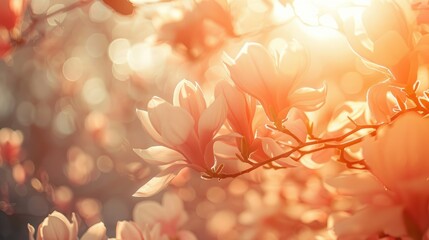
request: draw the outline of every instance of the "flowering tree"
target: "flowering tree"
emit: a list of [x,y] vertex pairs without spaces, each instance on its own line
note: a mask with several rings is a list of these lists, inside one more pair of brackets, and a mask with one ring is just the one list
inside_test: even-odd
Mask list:
[[[0,223],[11,225],[14,217],[27,214],[40,218],[23,217],[16,225],[23,233],[19,236],[31,239],[199,239],[429,239],[429,168],[427,144],[429,133],[429,38],[428,31],[429,2],[414,0],[260,0],[250,1],[228,0],[168,1],[154,0],[84,0],[52,5],[49,1],[0,0],[0,56],[5,73],[0,86],[4,87],[4,101],[0,103],[0,122],[7,127],[0,129],[0,162],[2,173],[0,184],[0,209],[6,216]],[[18,200],[26,203],[26,210],[15,204]],[[4,238],[18,236],[5,231]],[[21,222],[28,223],[22,231]]]

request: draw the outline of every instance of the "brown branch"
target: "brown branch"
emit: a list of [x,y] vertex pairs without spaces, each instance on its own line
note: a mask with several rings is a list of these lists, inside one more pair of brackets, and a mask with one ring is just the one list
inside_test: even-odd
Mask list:
[[88,0],[84,1],[78,1],[73,3],[69,5],[54,11],[48,14],[43,15],[35,17],[33,13],[31,17],[31,22],[26,29],[22,31],[21,35],[16,39],[13,39],[12,44],[16,46],[20,46],[28,42],[27,38],[35,31],[37,26],[44,21],[50,18],[59,14],[65,13],[84,6],[88,4],[93,2],[95,0]]
[[[391,121],[387,123],[375,124],[373,125],[369,124],[359,125],[354,120],[350,119],[355,126],[355,128],[340,136],[323,139],[318,139],[306,142],[302,142],[296,147],[291,146],[290,150],[261,162],[253,163],[251,167],[236,173],[227,173],[208,171],[203,174],[206,179],[216,178],[220,179],[227,178],[234,178],[253,171],[261,167],[267,166],[267,168],[279,169],[285,167],[275,167],[272,163],[282,158],[291,157],[291,159],[298,162],[305,155],[328,149],[336,149],[340,150],[339,162],[345,163],[347,167],[359,169],[369,169],[364,160],[355,161],[353,162],[347,161],[344,157],[345,149],[363,141],[367,136],[374,136],[377,134],[377,130],[382,126],[388,125],[390,124],[401,115],[405,113],[414,111],[422,115],[426,114],[426,110],[418,106],[403,110],[391,117]],[[374,130],[366,134],[344,142],[340,142],[348,137],[364,129],[370,129]],[[308,150],[304,149],[315,145],[321,145],[320,147]],[[301,156],[292,158],[291,155],[297,151]],[[362,165],[362,168],[355,167],[356,164]]]

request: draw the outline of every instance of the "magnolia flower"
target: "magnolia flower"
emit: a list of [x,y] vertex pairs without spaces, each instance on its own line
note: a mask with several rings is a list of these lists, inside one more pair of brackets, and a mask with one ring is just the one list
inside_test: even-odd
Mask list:
[[255,136],[253,122],[255,114],[256,109],[256,105],[255,101],[247,96],[236,88],[225,82],[220,82],[216,87],[216,95],[221,95],[225,100],[227,107],[227,120],[229,125],[234,132],[240,134],[242,137],[238,139],[237,145],[240,151],[243,156],[249,156],[249,154],[255,150],[256,144],[254,144]]
[[290,44],[277,63],[269,53],[262,45],[254,43],[247,43],[242,49],[232,64],[228,66],[230,71],[231,77],[234,82],[240,89],[254,97],[261,103],[267,115],[271,121],[280,124],[292,107],[296,107],[305,111],[311,111],[316,110],[322,106],[325,100],[326,92],[325,85],[321,88],[317,89],[299,86],[308,61],[303,49],[295,44]]
[[158,97],[154,97],[148,102],[148,111],[140,110],[136,111],[144,127],[152,138],[161,145],[150,147],[146,149],[135,149],[135,152],[145,161],[150,164],[161,166],[163,170],[138,190],[134,195],[144,197],[153,195],[165,188],[172,179],[185,167],[190,167],[201,172],[205,172],[215,165],[215,161],[213,151],[214,137],[217,132],[224,122],[226,117],[225,102],[222,97],[217,97],[213,103],[207,107],[202,91],[197,84],[193,84],[186,80],[182,80],[176,87],[174,96],[173,105]]
[[400,105],[404,105],[406,100],[406,93],[399,88],[394,86],[388,81],[383,81],[385,82],[378,83],[370,87],[367,94],[367,101],[370,113],[376,122],[381,122],[388,123],[393,115],[400,110],[399,107]]
[[[60,212],[54,211],[53,213],[49,214],[49,216],[45,218],[38,228],[37,235],[37,240],[73,240],[77,239],[78,229],[78,225],[76,217],[74,213],[72,215],[72,222],[70,223],[68,219]],[[31,236],[31,230],[30,233]]]
[[331,185],[335,186],[343,193],[359,197],[367,206],[359,211],[348,220],[344,219],[335,227],[340,235],[355,234],[367,236],[381,232],[398,237],[407,234],[416,239],[421,239],[423,235],[429,228],[429,163],[427,159],[429,152],[427,145],[429,138],[429,118],[423,118],[416,113],[410,112],[399,117],[393,124],[380,129],[375,137],[366,139],[363,144],[363,155],[372,175],[367,173],[343,175],[331,181]]
[[[68,219],[60,212],[55,211],[48,215],[38,227],[37,235],[36,240],[76,240],[78,233],[78,225],[76,217],[74,213],[72,213],[72,222],[70,223]],[[95,224],[88,229],[86,233],[82,236],[81,240],[103,240],[107,239],[106,234],[106,229],[103,223],[101,222],[96,224]],[[32,225],[28,224],[29,238],[30,240],[34,240],[35,229]]]
[[166,239],[193,240],[197,238],[191,232],[184,230],[180,230],[180,229],[188,219],[187,213],[184,208],[183,203],[179,197],[171,193],[167,193],[163,195],[162,205],[153,201],[147,201],[139,203],[136,205],[133,211],[133,218],[136,224],[135,226],[141,229],[152,229],[152,234],[156,233],[165,237],[169,237]]
[[8,29],[6,30],[11,30],[20,22],[23,15],[25,11],[27,5],[27,1],[25,0],[3,0],[1,1],[0,2],[0,28],[2,27]]

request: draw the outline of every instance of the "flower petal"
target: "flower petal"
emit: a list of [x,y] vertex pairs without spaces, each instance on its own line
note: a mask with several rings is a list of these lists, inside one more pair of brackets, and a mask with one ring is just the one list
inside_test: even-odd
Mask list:
[[99,222],[99,223],[92,225],[84,234],[81,239],[82,240],[103,240],[107,239],[106,234],[106,228],[103,222]]
[[35,229],[31,224],[27,224],[28,232],[29,236],[29,240],[34,240]]
[[158,202],[152,201],[146,201],[138,203],[134,208],[133,213],[133,218],[137,225],[141,227],[143,227],[147,225],[152,225],[157,223],[158,222],[166,220],[169,216],[169,213],[163,209],[163,208]]
[[168,185],[171,181],[180,171],[182,169],[187,166],[189,165],[186,164],[176,164],[178,165],[173,165],[165,169],[158,174],[137,190],[133,195],[135,197],[148,197],[153,195],[159,192],[168,186]]
[[290,107],[295,107],[300,109],[304,111],[314,111],[322,107],[325,102],[327,91],[325,83],[321,88],[317,89],[309,88],[307,87],[301,88],[293,92],[288,98],[291,105]]
[[197,123],[203,110],[206,109],[206,103],[202,91],[197,83],[193,84],[187,80],[181,80],[177,85],[174,92],[173,103],[175,106],[179,106],[187,110],[192,116]]
[[223,97],[219,96],[208,108],[204,110],[202,114],[198,123],[198,134],[200,142],[204,147],[209,141],[211,141],[215,133],[218,131],[225,121],[226,117],[226,110],[225,101]]
[[148,113],[150,121],[156,130],[169,145],[177,146],[183,144],[194,129],[194,124],[195,122],[193,118],[185,109],[172,105],[164,100],[158,97],[153,97],[150,101],[148,105]]
[[148,112],[143,110],[136,109],[136,111],[137,115],[141,122],[143,126],[146,130],[152,139],[157,142],[163,145],[169,146],[169,145],[155,129],[152,124],[149,118]]
[[228,66],[233,81],[240,89],[256,98],[262,102],[271,102],[272,94],[277,86],[273,86],[278,76],[276,66],[273,58],[269,53],[262,45],[255,43],[246,43],[237,56],[234,64]]
[[162,146],[153,146],[146,149],[133,149],[135,153],[137,153],[143,160],[149,164],[156,165],[164,165],[169,164],[180,161],[184,161],[185,159],[183,155],[176,151],[172,149]]
[[126,221],[119,221],[117,222],[116,231],[116,239],[125,240],[144,240],[143,234],[139,228],[134,222]]

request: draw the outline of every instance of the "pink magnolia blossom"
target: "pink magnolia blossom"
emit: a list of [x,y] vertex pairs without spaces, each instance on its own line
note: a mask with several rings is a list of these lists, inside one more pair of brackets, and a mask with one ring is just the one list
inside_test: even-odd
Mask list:
[[406,235],[421,239],[429,227],[429,164],[427,160],[428,152],[427,144],[429,136],[429,119],[412,112],[400,116],[393,124],[379,130],[377,136],[365,140],[363,144],[363,155],[372,175],[367,172],[356,174],[349,174],[338,177],[329,183],[334,186],[343,194],[352,195],[359,198],[367,206],[348,218],[342,220],[334,227],[338,235],[353,235],[368,236],[382,232],[398,237]]
[[23,15],[25,11],[27,5],[27,1],[25,0],[1,0],[0,3],[0,28],[3,27],[7,29],[7,30],[11,30],[20,22]]
[[150,147],[146,149],[135,149],[135,152],[148,163],[157,165],[163,168],[161,172],[138,190],[134,195],[144,197],[155,194],[165,188],[172,179],[177,175],[179,171],[185,167],[190,167],[198,171],[205,172],[215,165],[215,160],[213,152],[214,136],[223,124],[226,117],[225,100],[221,97],[217,97],[213,103],[207,107],[202,91],[197,84],[193,84],[187,80],[183,80],[177,85],[174,96],[173,105],[158,97],[153,97],[148,104],[148,111],[136,110],[143,125],[152,138],[161,145]]
[[225,100],[227,107],[227,120],[229,125],[234,132],[239,134],[243,137],[237,139],[237,145],[241,153],[244,157],[248,157],[255,149],[257,144],[254,144],[255,136],[255,128],[253,123],[256,110],[256,102],[251,98],[247,96],[236,88],[225,82],[220,82],[216,87],[216,94],[222,96]]
[[273,122],[280,124],[292,107],[296,107],[305,111],[311,111],[316,110],[324,104],[326,94],[326,90],[325,86],[318,89],[300,86],[300,81],[308,63],[308,60],[302,48],[292,43],[281,56],[277,62],[262,45],[255,43],[247,43],[242,49],[232,64],[228,66],[230,71],[232,80],[241,90],[256,98],[262,105],[268,118]]

